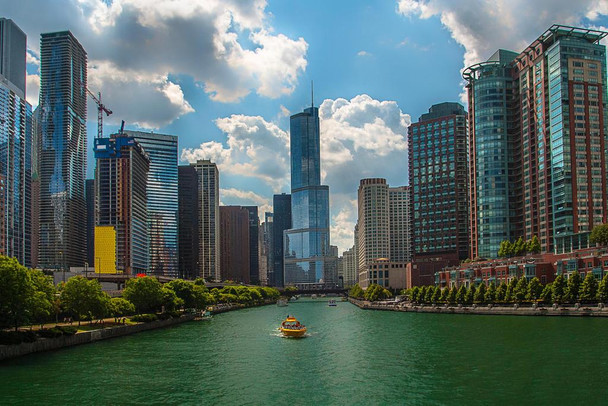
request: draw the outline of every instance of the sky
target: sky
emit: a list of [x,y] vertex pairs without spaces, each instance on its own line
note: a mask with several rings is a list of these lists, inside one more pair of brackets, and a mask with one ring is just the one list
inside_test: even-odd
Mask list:
[[[314,80],[314,104],[320,107],[322,183],[330,185],[331,241],[341,252],[352,246],[357,213],[357,190],[360,178],[385,177],[391,186],[407,185],[407,128],[434,103],[465,100],[461,72],[464,67],[486,60],[497,48],[521,51],[554,23],[598,29],[608,28],[608,0],[291,0],[0,0],[0,16],[12,19],[28,36],[26,97],[33,107],[38,105],[39,79],[39,34],[70,29],[88,53],[88,86],[94,93],[101,92],[104,103],[114,113],[104,121],[104,135],[115,133],[124,119],[126,128],[178,135],[180,165],[206,158],[219,164],[221,205],[260,205],[260,214],[272,210],[272,194],[290,192],[289,117],[311,105],[311,84]],[[88,177],[94,174],[93,140],[97,132],[96,104],[88,102]]]

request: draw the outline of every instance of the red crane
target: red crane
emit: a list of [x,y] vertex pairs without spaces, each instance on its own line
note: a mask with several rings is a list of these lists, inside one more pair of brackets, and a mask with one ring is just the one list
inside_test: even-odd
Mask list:
[[95,102],[98,107],[98,131],[97,138],[103,138],[103,113],[105,112],[107,116],[111,115],[112,111],[105,106],[102,102],[102,97],[100,91],[97,96],[86,87],[85,88],[87,92]]

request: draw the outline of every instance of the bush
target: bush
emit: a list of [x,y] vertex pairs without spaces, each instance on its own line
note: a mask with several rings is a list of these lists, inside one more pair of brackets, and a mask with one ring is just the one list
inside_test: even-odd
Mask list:
[[56,327],[55,328],[47,329],[43,329],[38,331],[38,335],[41,337],[46,338],[54,338],[59,337],[64,335],[63,331]]
[[132,320],[130,321],[139,322],[150,322],[158,320],[158,318],[156,314],[140,314],[142,315],[137,315],[130,318]]
[[31,331],[0,331],[0,345],[15,345],[20,344],[24,342],[29,343],[36,341],[37,337],[35,332]]
[[56,328],[62,331],[63,335],[70,336],[74,335],[77,333],[78,329],[76,326],[62,326]]

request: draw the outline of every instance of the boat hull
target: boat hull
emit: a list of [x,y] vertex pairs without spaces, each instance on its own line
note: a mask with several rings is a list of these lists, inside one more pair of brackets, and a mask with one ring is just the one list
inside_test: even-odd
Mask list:
[[307,330],[306,328],[300,329],[295,330],[293,329],[280,328],[281,333],[285,336],[288,337],[303,337],[305,334]]

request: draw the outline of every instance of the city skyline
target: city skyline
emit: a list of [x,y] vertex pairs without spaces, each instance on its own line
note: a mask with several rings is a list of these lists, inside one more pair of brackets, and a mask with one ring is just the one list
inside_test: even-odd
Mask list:
[[[258,205],[262,213],[271,207],[273,194],[289,191],[288,159],[275,153],[288,151],[288,116],[308,106],[310,78],[315,80],[322,124],[321,147],[325,165],[321,180],[332,189],[331,241],[343,251],[352,246],[352,231],[356,217],[355,191],[360,178],[381,176],[393,184],[407,184],[407,126],[431,105],[445,101],[466,101],[460,70],[476,62],[485,61],[498,47],[520,52],[544,30],[555,23],[598,28],[608,26],[607,12],[590,1],[550,3],[509,2],[501,7],[504,18],[493,13],[493,2],[456,6],[444,1],[349,2],[347,10],[337,2],[303,13],[303,4],[286,5],[273,1],[227,3],[220,7],[216,1],[176,2],[172,8],[162,9],[162,1],[143,9],[137,1],[112,1],[84,4],[65,1],[62,7],[44,2],[30,1],[20,5],[0,0],[4,12],[28,35],[27,97],[36,107],[40,33],[70,29],[90,55],[89,88],[103,93],[104,101],[115,113],[106,120],[105,134],[116,132],[122,118],[127,121],[126,127],[178,135],[180,165],[202,158],[217,162],[222,175],[221,204]],[[128,59],[120,34],[136,33],[139,28],[160,42],[153,53],[145,46]],[[230,55],[253,66],[244,70],[210,54],[212,35],[218,35]],[[212,69],[194,70],[201,58],[209,58],[212,67],[220,66],[234,82],[232,87],[211,75]],[[90,148],[95,131],[95,108],[89,105],[87,129]],[[91,178],[94,170],[92,154],[89,149],[87,174]],[[232,16],[224,25],[217,25],[226,9]],[[182,34],[183,47],[168,48]],[[193,21],[209,30],[191,31]],[[185,26],[169,35],[174,23]],[[136,36],[129,43],[138,47]],[[259,73],[273,66],[267,74]]]

